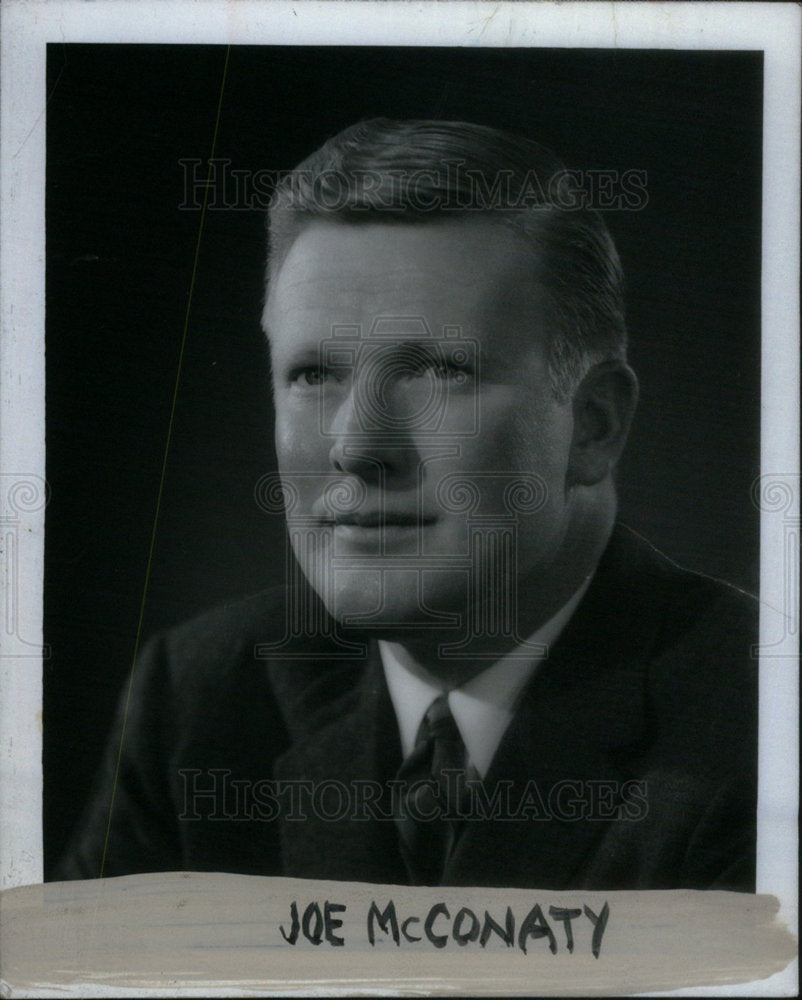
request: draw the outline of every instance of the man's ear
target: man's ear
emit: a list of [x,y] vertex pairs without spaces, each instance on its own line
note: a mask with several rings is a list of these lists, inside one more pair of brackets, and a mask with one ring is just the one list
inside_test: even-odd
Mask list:
[[567,473],[568,487],[578,485],[591,486],[597,484],[609,474],[618,460],[626,442],[638,398],[638,381],[632,369],[623,361],[607,361],[593,367],[583,379],[575,391],[573,401],[574,428]]

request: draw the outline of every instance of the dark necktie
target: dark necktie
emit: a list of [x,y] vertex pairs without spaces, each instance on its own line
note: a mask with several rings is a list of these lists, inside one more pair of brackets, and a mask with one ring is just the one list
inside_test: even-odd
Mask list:
[[446,861],[453,847],[459,824],[459,800],[465,789],[466,753],[464,744],[448,705],[447,695],[443,694],[434,700],[425,714],[417,735],[415,748],[403,763],[396,778],[401,782],[400,815],[396,817],[402,854],[414,885],[440,885]]

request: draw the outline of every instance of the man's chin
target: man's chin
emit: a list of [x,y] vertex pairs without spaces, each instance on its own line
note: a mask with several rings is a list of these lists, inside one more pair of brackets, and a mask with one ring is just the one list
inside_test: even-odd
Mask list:
[[338,572],[322,586],[313,585],[332,617],[346,627],[368,629],[378,638],[398,638],[411,632],[450,632],[456,637],[464,630],[466,599],[463,580],[459,581],[460,586],[449,588],[431,586],[432,582],[420,578],[420,571],[398,569],[381,572],[375,570]]

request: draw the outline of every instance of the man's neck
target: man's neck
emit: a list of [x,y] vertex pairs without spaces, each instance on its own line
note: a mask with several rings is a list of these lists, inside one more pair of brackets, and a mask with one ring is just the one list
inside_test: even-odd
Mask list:
[[387,640],[378,640],[382,659],[386,667],[388,658],[405,671],[417,677],[426,684],[435,686],[443,691],[465,686],[491,667],[498,668],[504,663],[515,663],[516,673],[521,668],[527,670],[548,655],[548,650],[557,640],[584,596],[592,577],[592,573],[551,618],[522,642],[509,649],[497,657],[491,655],[480,660],[473,672],[466,668],[466,659],[457,659],[452,671],[446,671],[447,661],[440,660],[440,669],[434,672],[417,659],[404,644]]

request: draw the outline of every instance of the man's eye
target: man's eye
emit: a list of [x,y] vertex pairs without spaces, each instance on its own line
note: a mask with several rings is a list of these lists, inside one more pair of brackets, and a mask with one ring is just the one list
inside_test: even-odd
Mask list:
[[332,371],[316,366],[307,366],[295,369],[289,374],[289,382],[294,385],[297,385],[303,388],[319,386],[337,377]]
[[470,375],[469,371],[463,366],[452,362],[435,359],[430,359],[423,363],[413,371],[413,375],[434,377],[439,380],[453,383],[458,385],[466,382]]
[[408,378],[416,378],[427,377],[459,384],[466,382],[471,375],[466,365],[447,359],[426,353],[407,360],[402,369],[403,374]]
[[462,384],[468,380],[470,373],[463,367],[449,362],[433,365],[433,372],[437,378],[444,380],[451,381],[457,384]]

